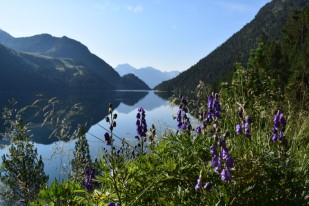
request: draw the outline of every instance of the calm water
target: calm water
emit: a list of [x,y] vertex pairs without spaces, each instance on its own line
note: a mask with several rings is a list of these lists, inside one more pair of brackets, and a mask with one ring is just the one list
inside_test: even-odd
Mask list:
[[[1,99],[1,108],[7,104],[7,99],[14,97],[18,102],[17,107],[28,105],[38,99],[42,100],[41,106],[45,106],[50,98],[57,97],[60,102],[54,105],[57,116],[69,120],[73,129],[79,124],[87,124],[86,128],[87,132],[86,136],[90,147],[92,158],[100,158],[102,154],[102,148],[106,146],[103,136],[105,132],[104,128],[108,128],[109,126],[104,119],[108,112],[108,103],[112,103],[115,111],[118,115],[117,121],[117,126],[113,132],[119,137],[124,138],[129,142],[134,143],[136,134],[136,125],[135,127],[137,109],[142,106],[146,112],[146,119],[149,129],[152,123],[156,126],[158,137],[168,129],[174,130],[177,126],[177,122],[172,118],[177,112],[178,108],[170,105],[167,101],[167,94],[163,93],[156,93],[152,91],[117,91],[117,92],[57,93],[51,93],[47,95],[26,93],[21,94],[7,93],[0,93]],[[45,171],[49,176],[49,182],[53,181],[56,177],[60,181],[67,178],[70,171],[70,162],[72,158],[76,140],[66,141],[60,140],[56,138],[48,138],[53,128],[41,126],[42,118],[34,117],[34,112],[29,112],[24,115],[24,119],[33,123],[31,129],[33,136],[33,140],[38,150],[38,154],[42,155],[45,165]],[[8,151],[9,144],[2,140],[3,147],[0,152],[1,156]],[[76,103],[80,103],[77,108],[71,109]],[[119,140],[115,138],[116,144],[119,144]]]

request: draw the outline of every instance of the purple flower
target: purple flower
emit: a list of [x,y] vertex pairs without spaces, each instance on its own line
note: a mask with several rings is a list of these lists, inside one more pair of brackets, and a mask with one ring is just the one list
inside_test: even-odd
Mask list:
[[241,125],[237,124],[236,127],[236,134],[240,134],[242,130],[242,129]]
[[217,167],[221,165],[219,158],[216,156],[215,155],[212,159],[212,165],[213,167]]
[[110,202],[110,204],[109,202],[107,206],[119,206],[119,204],[118,203]]
[[201,126],[198,126],[196,129],[196,133],[200,134],[202,131]]
[[147,125],[145,117],[146,116],[145,113],[144,109],[142,107],[138,109],[138,112],[136,116],[137,118],[136,124],[137,128],[136,131],[137,129],[137,134],[141,137],[146,137],[147,129]]
[[228,149],[226,148],[222,148],[221,153],[220,151],[222,159],[226,159],[229,155],[228,153]]
[[197,183],[195,187],[195,190],[199,190],[201,187],[201,177],[199,177],[197,181]]
[[215,146],[211,146],[210,149],[210,154],[213,156],[217,154],[217,151]]
[[85,189],[89,191],[94,189],[93,186],[95,186],[97,182],[93,181],[93,180],[95,177],[95,169],[89,169],[88,166],[85,170]]
[[[283,134],[285,131],[286,121],[284,117],[283,113],[282,113],[278,110],[276,114],[275,114],[273,119],[274,123],[274,127],[272,129],[272,136],[271,140],[274,142],[275,142],[279,139],[280,141],[284,141],[285,139],[284,134]],[[279,135],[278,133],[279,131]]]
[[217,167],[216,166],[214,170],[216,173],[220,173],[222,169],[222,166],[220,165]]
[[201,133],[201,127],[199,125],[196,129],[196,133],[199,134]]
[[233,160],[231,156],[228,156],[226,159],[226,165],[228,168],[232,168],[233,166]]
[[140,119],[141,115],[140,113],[137,113],[136,118],[139,119]]
[[224,169],[223,169],[221,173],[221,180],[227,182],[225,181],[230,181],[232,177],[231,178],[231,174],[228,168]]
[[213,95],[210,95],[208,98],[208,110],[211,111],[213,110]]
[[276,142],[278,137],[277,138],[277,134],[273,134],[272,139],[273,142]]
[[249,124],[247,121],[244,126],[245,134],[249,139],[251,136]]
[[212,113],[210,112],[208,112],[206,116],[206,122],[209,123],[212,121]]
[[104,135],[105,140],[108,146],[109,145],[111,144],[111,138],[108,132],[107,131]]
[[280,122],[284,127],[286,125],[286,121],[282,112],[279,117]]

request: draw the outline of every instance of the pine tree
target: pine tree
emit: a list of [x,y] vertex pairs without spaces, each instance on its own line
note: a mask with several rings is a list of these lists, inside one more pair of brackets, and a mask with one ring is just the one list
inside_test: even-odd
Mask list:
[[27,127],[20,119],[17,119],[11,127],[11,130],[9,134],[13,143],[9,150],[9,154],[2,155],[2,160],[1,175],[0,180],[4,185],[6,189],[2,194],[5,199],[9,201],[18,202],[24,203],[26,205],[37,197],[41,188],[46,185],[49,177],[45,175],[44,168],[44,164],[41,155],[38,159],[37,150],[31,142]]
[[87,141],[84,128],[80,126],[78,129],[78,139],[75,144],[74,158],[73,159],[71,163],[72,167],[72,177],[73,181],[82,184],[80,185],[84,185],[85,181],[85,171],[92,168],[92,164],[89,149],[89,145]]

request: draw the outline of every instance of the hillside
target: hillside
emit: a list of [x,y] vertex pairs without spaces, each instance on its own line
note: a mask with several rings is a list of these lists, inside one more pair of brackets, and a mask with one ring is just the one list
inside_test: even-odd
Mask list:
[[128,64],[120,64],[114,69],[122,76],[131,73],[133,74],[144,81],[150,88],[153,88],[164,81],[168,80],[177,76],[180,72],[176,71],[167,72],[163,72],[155,68],[151,67],[146,67],[138,69]]
[[[11,61],[10,63],[3,59],[0,63],[1,70],[12,70],[12,75],[6,81],[11,81],[14,75],[13,69],[17,75],[21,70],[25,72],[25,64],[30,73],[29,80],[22,80],[17,83],[21,84],[22,86],[23,82],[29,81],[33,84],[37,84],[36,88],[41,86],[35,82],[44,81],[43,85],[48,84],[45,88],[56,89],[62,87],[72,89],[72,88],[91,89],[106,89],[110,90],[115,89],[127,89],[131,84],[135,84],[137,80],[133,82],[126,81],[124,82],[117,72],[103,60],[90,52],[86,46],[75,40],[65,37],[60,38],[54,37],[48,34],[42,34],[29,37],[15,38],[0,29],[0,43],[11,49],[10,51],[2,47],[3,53],[7,52],[11,54],[10,59],[16,59],[16,62]],[[44,79],[35,81],[31,77],[42,78]],[[48,68],[48,74],[44,71]],[[5,86],[0,89],[9,88]],[[146,89],[144,87],[135,89]],[[16,49],[16,53],[12,51]],[[20,73],[21,77],[24,73]]]
[[246,25],[239,31],[233,35],[225,42],[208,55],[187,70],[183,72],[178,76],[155,87],[156,90],[161,90],[176,91],[174,90],[190,91],[194,90],[200,80],[201,80],[213,86],[230,75],[233,69],[233,65],[238,61],[245,63],[249,57],[249,50],[256,48],[257,40],[262,37],[268,40],[277,40],[280,38],[280,34],[287,19],[291,11],[291,10],[304,8],[309,2],[308,0],[274,0],[262,7],[258,13],[252,21]]
[[56,58],[28,53],[18,52],[8,48],[0,44],[0,91],[25,90],[41,90],[86,89],[107,89],[107,85],[101,84],[102,79],[86,68],[82,63],[72,59]]
[[124,85],[128,85],[125,88],[129,90],[136,90],[141,89],[146,90],[150,90],[149,86],[139,78],[133,74],[125,74],[121,79],[121,84]]

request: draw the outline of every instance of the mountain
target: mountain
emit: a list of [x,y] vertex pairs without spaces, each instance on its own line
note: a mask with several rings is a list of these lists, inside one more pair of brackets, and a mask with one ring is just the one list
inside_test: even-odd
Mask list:
[[148,67],[137,69],[134,67],[128,64],[119,64],[115,69],[121,76],[131,73],[135,75],[144,81],[150,88],[154,88],[157,85],[164,81],[168,80],[177,76],[180,72],[176,71],[167,72],[163,72],[159,70],[152,67]]
[[247,62],[249,55],[248,50],[256,48],[258,39],[278,40],[289,15],[292,10],[304,8],[304,7],[309,5],[309,0],[274,0],[262,7],[253,20],[245,26],[212,52],[187,70],[171,80],[166,81],[155,87],[156,90],[179,91],[193,91],[201,80],[208,84],[215,86],[219,82],[229,77],[233,69],[233,65],[238,61],[242,63]]
[[0,44],[0,91],[41,90],[85,89],[108,89],[102,82],[102,78],[96,75],[90,70],[87,69],[81,62],[71,59],[59,58],[55,58],[36,54],[20,52],[15,51]]
[[138,89],[150,90],[149,86],[143,81],[133,74],[129,73],[131,74],[127,74],[122,77],[121,82],[122,85],[127,85],[126,88],[126,89],[131,90],[140,90]]
[[[44,84],[52,83],[48,88],[64,87],[62,88],[74,89],[78,88],[85,89],[93,88],[94,89],[105,89],[109,90],[116,89],[127,89],[132,84],[136,84],[136,79],[132,82],[124,81],[114,69],[103,60],[90,52],[86,46],[75,40],[64,36],[60,38],[45,34],[36,35],[31,37],[26,37],[16,38],[1,30],[0,31],[0,44],[2,44],[8,48],[1,47],[3,53],[11,54],[10,59],[16,59],[16,62],[9,63],[4,60],[0,61],[0,69],[4,72],[4,70],[12,70],[10,66],[13,66],[16,73],[21,72],[30,72],[33,76],[29,77],[33,87],[35,83],[30,77],[43,78]],[[26,64],[29,67],[27,71],[23,68]],[[50,73],[45,74],[46,67]],[[53,79],[49,83],[46,79]],[[144,87],[135,89],[146,89]],[[25,80],[18,82],[20,84]],[[66,80],[62,81],[64,77]],[[43,77],[48,75],[48,77]]]

